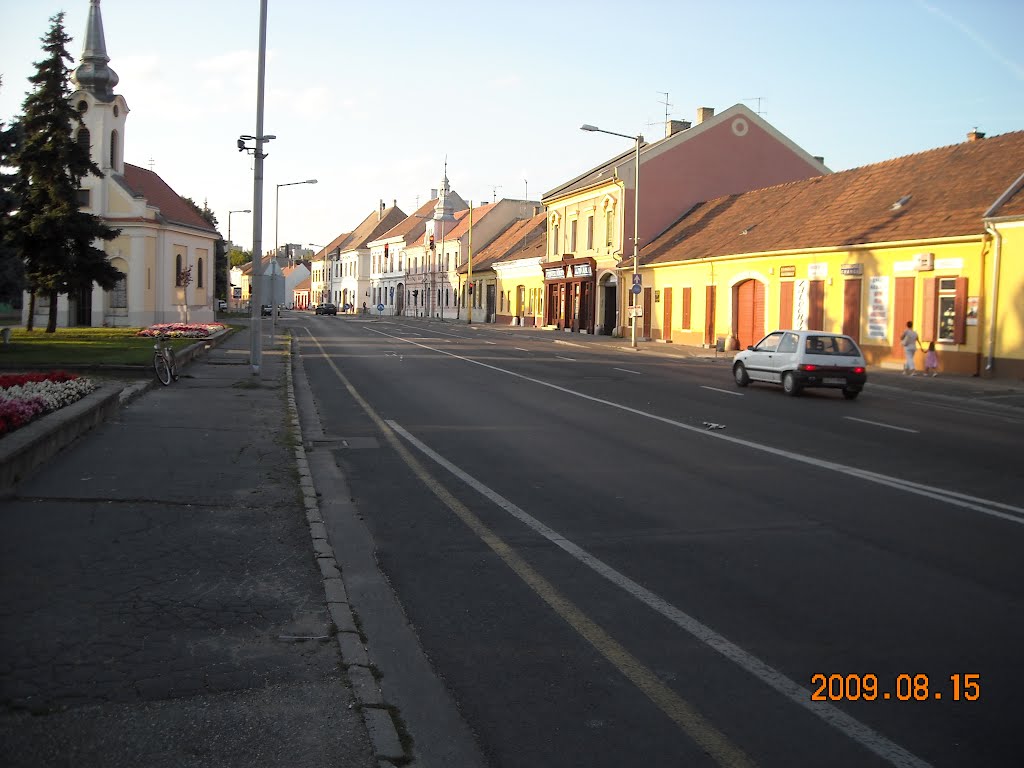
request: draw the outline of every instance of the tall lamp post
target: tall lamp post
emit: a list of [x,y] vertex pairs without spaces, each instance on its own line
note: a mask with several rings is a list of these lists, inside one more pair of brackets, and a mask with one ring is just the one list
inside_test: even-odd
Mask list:
[[[227,281],[226,285],[227,299],[226,304],[230,305],[231,299],[233,298],[231,288],[232,288],[230,279],[231,269],[230,250],[227,256]],[[229,245],[233,246],[231,231],[231,217],[233,213],[251,213],[251,209],[239,209],[237,210],[232,210],[228,212],[228,241]],[[237,310],[237,302],[236,307]]]
[[[638,227],[639,193],[640,149],[644,139],[641,133],[635,136],[604,130],[592,125],[585,124],[581,126],[581,130],[589,132],[597,132],[629,139],[635,141],[635,170],[634,193],[634,226],[633,249],[633,285],[637,287],[638,261]],[[635,313],[631,320],[631,347],[637,350],[636,323]]]
[[275,241],[274,258],[276,259],[278,255],[278,236],[279,202],[279,195],[281,187],[303,184],[317,184],[317,179],[309,179],[302,181],[278,184],[276,185],[275,204]]

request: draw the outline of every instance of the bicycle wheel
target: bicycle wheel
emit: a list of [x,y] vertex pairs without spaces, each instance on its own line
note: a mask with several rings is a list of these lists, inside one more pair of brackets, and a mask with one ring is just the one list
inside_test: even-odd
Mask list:
[[154,356],[154,367],[157,378],[165,387],[171,383],[172,375],[170,367],[168,365],[167,359],[162,351],[157,351]]
[[176,381],[180,379],[176,363],[176,357],[173,348],[168,346],[166,352],[168,360],[168,363],[172,379]]

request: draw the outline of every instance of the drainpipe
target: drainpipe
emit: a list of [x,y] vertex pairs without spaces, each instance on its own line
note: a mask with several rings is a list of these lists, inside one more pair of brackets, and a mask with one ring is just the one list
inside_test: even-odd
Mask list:
[[986,372],[991,373],[994,369],[994,351],[997,328],[997,317],[998,303],[1002,236],[998,229],[994,226],[991,220],[986,219],[984,223],[986,232],[992,236],[994,241],[993,252],[993,269],[991,293],[987,359],[985,367]]

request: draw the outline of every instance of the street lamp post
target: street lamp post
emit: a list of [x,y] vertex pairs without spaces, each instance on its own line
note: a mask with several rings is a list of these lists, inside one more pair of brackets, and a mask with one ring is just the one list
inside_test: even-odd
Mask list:
[[[230,305],[231,299],[233,298],[231,288],[232,288],[230,280],[231,269],[230,250],[227,256],[227,263],[226,304]],[[229,246],[233,246],[231,231],[231,217],[233,213],[251,213],[251,209],[229,210],[228,239]],[[237,310],[237,302],[236,307]]]
[[275,204],[275,242],[274,257],[277,258],[278,254],[278,223],[279,201],[279,193],[281,187],[303,184],[317,184],[317,179],[309,179],[302,181],[278,184],[276,185]]
[[[644,139],[641,133],[635,136],[604,130],[592,125],[585,124],[581,126],[581,130],[589,132],[598,132],[629,139],[635,141],[635,170],[634,193],[634,226],[633,249],[633,285],[637,285],[636,278],[638,271],[638,255],[639,251],[638,240],[639,185],[640,157],[640,149]],[[636,316],[631,317],[631,345],[633,349],[637,349],[636,327]]]

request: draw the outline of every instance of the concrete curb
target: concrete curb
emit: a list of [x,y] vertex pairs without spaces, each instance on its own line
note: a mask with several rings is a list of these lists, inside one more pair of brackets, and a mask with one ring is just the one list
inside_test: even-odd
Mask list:
[[[341,567],[335,558],[320,511],[317,493],[311,479],[298,410],[291,360],[285,366],[287,373],[287,406],[290,423],[296,439],[295,457],[315,557],[323,578],[325,600],[337,633],[337,642],[348,683],[358,704],[377,759],[380,766],[392,765],[389,761],[407,761],[412,757],[407,755],[392,715],[393,708],[386,703],[374,672],[364,637],[354,617],[343,579]],[[294,339],[289,348],[289,356],[294,354]]]

